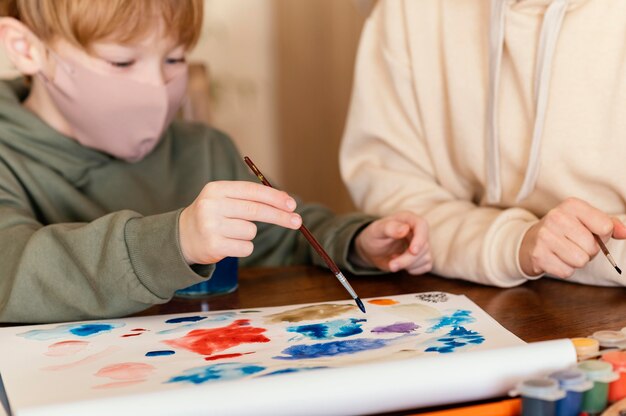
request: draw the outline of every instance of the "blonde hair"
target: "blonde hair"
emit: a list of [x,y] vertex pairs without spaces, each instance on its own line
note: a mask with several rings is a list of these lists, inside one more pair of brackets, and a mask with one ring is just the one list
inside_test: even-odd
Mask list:
[[164,24],[164,34],[172,36],[180,44],[189,49],[193,47],[197,41],[201,30],[203,13],[203,0],[0,0],[0,15],[14,18],[20,21],[45,42],[50,42],[59,37],[87,50],[94,41],[111,40],[123,43],[131,43],[140,39],[149,33],[159,20]]

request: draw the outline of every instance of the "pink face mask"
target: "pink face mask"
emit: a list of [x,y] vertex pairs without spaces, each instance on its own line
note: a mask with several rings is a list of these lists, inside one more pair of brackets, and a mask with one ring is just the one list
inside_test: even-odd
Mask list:
[[187,68],[164,85],[155,85],[144,83],[114,75],[102,75],[77,63],[69,63],[54,54],[57,64],[53,81],[40,72],[49,94],[59,110],[74,130],[74,139],[83,145],[106,153],[129,162],[139,161],[152,151],[159,141],[163,132],[174,117],[182,102],[186,90],[187,80]]

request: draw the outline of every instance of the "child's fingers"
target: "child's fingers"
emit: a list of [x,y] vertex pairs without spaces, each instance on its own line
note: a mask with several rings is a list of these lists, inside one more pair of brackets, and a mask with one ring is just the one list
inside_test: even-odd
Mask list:
[[246,257],[252,254],[254,247],[253,243],[251,241],[247,241],[235,239],[224,239],[222,244],[221,249],[224,254],[223,257]]
[[296,206],[296,201],[285,192],[257,183],[242,181],[215,181],[206,185],[203,191],[212,195],[221,196],[228,198],[259,202],[282,210],[291,211],[295,210]]
[[287,228],[296,229],[301,226],[302,220],[299,214],[285,211],[266,204],[260,203],[254,201],[238,200],[234,199],[220,205],[221,214],[226,218],[239,219],[250,221],[263,222],[278,225]]
[[220,232],[224,237],[232,239],[241,240],[245,240],[249,241],[253,240],[256,235],[257,231],[257,226],[252,222],[246,220],[226,218],[220,225]]
[[253,243],[251,241],[227,238],[221,237],[223,238],[218,238],[203,247],[204,251],[201,258],[197,262],[201,264],[209,264],[214,263],[226,257],[246,257],[252,254],[254,247]]

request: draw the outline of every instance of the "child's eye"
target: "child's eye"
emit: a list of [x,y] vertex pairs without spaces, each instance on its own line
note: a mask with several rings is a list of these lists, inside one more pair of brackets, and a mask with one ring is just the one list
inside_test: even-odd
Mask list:
[[167,64],[178,64],[186,62],[186,58],[184,57],[180,58],[167,58],[166,61]]
[[107,61],[110,65],[119,68],[124,68],[129,67],[133,65],[135,61]]

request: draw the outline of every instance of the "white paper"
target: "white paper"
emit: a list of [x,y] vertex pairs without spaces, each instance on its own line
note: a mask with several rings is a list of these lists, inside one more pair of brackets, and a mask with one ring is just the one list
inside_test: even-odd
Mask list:
[[[391,296],[377,305],[366,300],[367,315],[363,315],[349,302],[328,302],[306,309],[304,305],[206,313],[145,317],[88,322],[93,325],[111,325],[113,329],[89,335],[89,327],[66,324],[5,328],[0,331],[0,368],[14,415],[149,414],[286,414],[362,414],[480,399],[503,395],[521,379],[563,369],[576,362],[574,346],[567,340],[525,344],[465,297],[438,293]],[[219,349],[211,342],[217,338],[227,343],[242,334],[256,341]],[[190,350],[185,347],[196,333],[210,335],[200,347]],[[147,357],[149,351],[171,351],[171,355]],[[190,321],[166,324],[174,318]],[[295,371],[282,374],[267,375],[277,371]],[[79,329],[76,333],[67,332],[68,328]],[[316,314],[315,319],[299,320]]]

